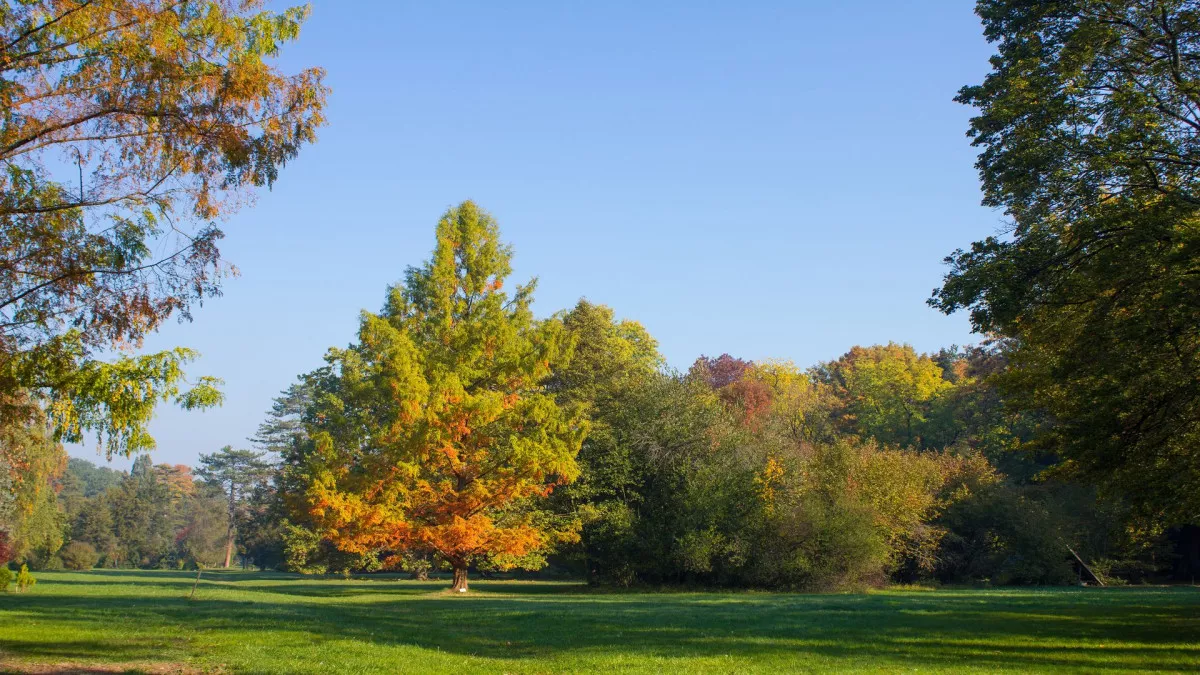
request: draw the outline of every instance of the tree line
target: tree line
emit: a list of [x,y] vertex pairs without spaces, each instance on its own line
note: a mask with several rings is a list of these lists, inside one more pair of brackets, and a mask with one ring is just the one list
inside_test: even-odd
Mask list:
[[[420,578],[439,568],[454,573],[454,586],[466,589],[468,573],[547,568],[607,585],[694,584],[825,590],[904,582],[1047,584],[1165,580],[1189,571],[1175,552],[1179,530],[1142,519],[1136,503],[1053,471],[1064,459],[1034,445],[1047,414],[1015,408],[997,386],[1016,346],[1005,340],[924,355],[900,343],[853,348],[838,358],[803,369],[788,361],[700,356],[685,373],[669,369],[646,328],[588,300],[539,321],[531,314],[532,283],[506,293],[511,254],[492,217],[468,201],[442,217],[432,259],[389,290],[381,313],[363,313],[357,342],[328,352],[325,366],[302,376],[276,400],[255,439],[259,452],[225,450],[201,458],[202,491],[184,468],[152,467],[144,455],[131,474],[77,507],[77,489],[60,489],[71,542],[60,556],[85,545],[103,553],[102,564],[167,566],[228,561],[235,545],[241,564],[310,573],[402,570]],[[104,519],[105,505],[112,514],[135,512],[157,539]]]

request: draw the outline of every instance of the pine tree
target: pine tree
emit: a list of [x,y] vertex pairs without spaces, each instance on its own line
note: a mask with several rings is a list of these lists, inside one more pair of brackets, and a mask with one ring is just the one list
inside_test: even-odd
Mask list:
[[199,456],[200,465],[195,472],[198,477],[213,486],[220,489],[227,497],[228,520],[224,564],[225,569],[230,567],[237,533],[237,526],[243,501],[254,486],[266,480],[271,472],[271,465],[263,459],[264,453],[245,450],[235,450],[230,446],[225,446],[219,452]]

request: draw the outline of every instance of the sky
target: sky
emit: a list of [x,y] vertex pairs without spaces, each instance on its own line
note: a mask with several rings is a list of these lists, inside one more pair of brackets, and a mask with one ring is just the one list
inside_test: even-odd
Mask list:
[[[190,464],[225,445],[245,448],[276,394],[321,362],[326,349],[352,342],[360,310],[379,310],[387,286],[430,255],[436,221],[448,207],[470,198],[492,213],[515,250],[514,282],[538,277],[535,310],[545,317],[586,297],[648,327],[672,367],[686,369],[699,354],[791,359],[802,366],[836,358],[854,345],[905,341],[921,351],[978,341],[964,315],[944,316],[924,304],[945,273],[944,256],[1002,228],[1002,214],[981,206],[973,149],[965,134],[972,110],[952,101],[959,87],[982,80],[991,52],[969,2],[865,0],[857,2],[419,2],[316,0],[299,40],[286,46],[279,66],[290,71],[314,65],[327,69],[329,124],[255,203],[224,222],[224,256],[242,272],[183,324],[171,323],[145,343],[146,351],[185,345],[203,353],[188,373],[224,378],[226,401],[219,409],[187,413],[163,405],[150,428],[158,443],[154,461]],[[103,465],[93,443],[68,450]]]

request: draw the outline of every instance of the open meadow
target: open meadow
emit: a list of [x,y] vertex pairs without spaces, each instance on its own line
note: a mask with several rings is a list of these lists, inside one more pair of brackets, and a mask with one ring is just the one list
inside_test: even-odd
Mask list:
[[444,581],[419,582],[382,578],[344,580],[279,574],[223,572],[206,573],[193,601],[187,599],[194,576],[186,572],[96,570],[82,573],[44,572],[33,591],[0,597],[0,660],[7,672],[356,672],[473,672],[518,673],[589,671],[636,672],[920,671],[925,672],[1006,671],[1042,672],[1193,671],[1200,668],[1200,589],[1185,587],[892,590],[860,594],[819,595],[745,592],[600,593],[571,582],[477,581],[467,596],[450,595]]

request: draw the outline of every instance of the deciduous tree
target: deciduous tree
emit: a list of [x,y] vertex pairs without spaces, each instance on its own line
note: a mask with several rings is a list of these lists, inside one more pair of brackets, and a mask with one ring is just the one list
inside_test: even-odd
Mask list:
[[540,565],[539,554],[556,531],[533,500],[578,477],[576,455],[586,431],[586,421],[560,407],[545,386],[552,367],[566,348],[561,320],[536,321],[530,308],[534,283],[516,287],[511,295],[502,289],[511,271],[511,248],[501,243],[497,221],[469,201],[445,213],[437,228],[437,244],[430,262],[408,270],[404,283],[390,289],[382,313],[363,313],[356,345],[330,351],[309,412],[308,445],[300,472],[308,479],[302,507],[322,533],[346,551],[429,551],[454,568],[454,590],[466,591],[468,566],[480,560],[500,568]]
[[196,355],[186,348],[108,362],[96,359],[97,351],[134,346],[173,315],[189,318],[191,305],[219,293],[221,279],[233,271],[217,249],[222,234],[214,223],[278,177],[279,168],[316,137],[326,94],[319,68],[287,76],[271,63],[284,43],[295,39],[308,10],[262,11],[262,0],[194,2],[171,0],[33,0],[0,4],[0,296],[0,419],[31,422],[44,407],[59,439],[76,442],[93,433],[108,455],[149,450],[155,444],[145,429],[157,402],[168,399],[189,408],[216,404],[220,398],[212,378],[186,383],[182,367]]
[[934,400],[951,387],[938,364],[927,355],[916,353],[912,346],[890,343],[868,347],[855,347],[836,361],[823,365],[816,370],[817,377],[832,387],[844,406],[843,426],[848,431],[892,445],[917,446],[921,444],[922,426],[929,417]]
[[979,109],[969,131],[981,150],[978,163],[986,205],[1002,208],[1013,222],[1010,236],[988,238],[947,258],[952,269],[930,303],[947,312],[968,308],[976,330],[1013,339],[1008,372],[1000,381],[1013,405],[1049,414],[1034,443],[1065,458],[1059,473],[1086,477],[1135,502],[1145,516],[1166,523],[1200,522],[1200,511],[1200,353],[1200,10],[1194,2],[1178,0],[1074,0],[1068,3],[983,0],[976,5],[988,39],[998,45],[992,71],[980,85],[964,87],[958,99]]

